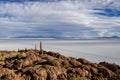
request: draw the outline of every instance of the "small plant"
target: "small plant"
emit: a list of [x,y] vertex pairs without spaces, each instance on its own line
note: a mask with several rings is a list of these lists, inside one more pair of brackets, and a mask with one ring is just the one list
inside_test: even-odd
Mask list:
[[31,63],[30,66],[32,66],[32,67],[36,65],[33,63]]
[[56,66],[58,65],[54,62],[49,62],[52,66]]
[[14,69],[18,70],[19,69],[18,66],[17,67],[15,64]]
[[91,80],[86,77],[73,77],[69,79],[72,80]]
[[68,68],[70,66],[68,64],[64,64],[63,66],[64,68]]
[[0,78],[0,80],[5,80],[1,78]]
[[96,73],[96,76],[101,77],[104,75],[101,73]]
[[20,55],[19,53],[17,56],[16,54],[16,58],[21,59],[22,57],[21,53]]

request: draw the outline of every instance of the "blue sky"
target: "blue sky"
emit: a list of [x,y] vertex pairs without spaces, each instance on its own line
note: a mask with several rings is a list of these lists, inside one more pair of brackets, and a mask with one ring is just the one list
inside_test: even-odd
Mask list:
[[0,38],[10,38],[22,36],[49,36],[61,37],[70,38],[86,38],[103,37],[107,36],[108,37],[115,36],[119,36],[120,38],[120,0],[0,0]]

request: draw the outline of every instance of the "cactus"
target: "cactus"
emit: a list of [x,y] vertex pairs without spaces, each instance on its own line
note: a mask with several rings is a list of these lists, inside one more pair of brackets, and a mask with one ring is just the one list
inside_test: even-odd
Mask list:
[[35,43],[35,51],[37,51],[37,47]]
[[20,51],[19,47],[18,49],[18,53]]
[[41,54],[43,54],[42,43],[41,41],[40,43],[40,50]]
[[27,48],[25,48],[25,51],[27,51]]

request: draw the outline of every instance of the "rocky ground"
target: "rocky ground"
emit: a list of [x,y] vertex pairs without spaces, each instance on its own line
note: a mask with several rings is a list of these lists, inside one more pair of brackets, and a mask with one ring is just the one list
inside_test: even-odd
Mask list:
[[70,57],[66,57],[58,53],[52,52],[43,51],[43,54],[41,54],[41,52],[37,50],[33,50],[31,49],[29,50],[25,49],[27,50],[11,51],[0,51],[0,80],[120,80],[120,66],[118,65],[105,62],[101,62],[98,64],[90,62],[82,58],[77,59]]

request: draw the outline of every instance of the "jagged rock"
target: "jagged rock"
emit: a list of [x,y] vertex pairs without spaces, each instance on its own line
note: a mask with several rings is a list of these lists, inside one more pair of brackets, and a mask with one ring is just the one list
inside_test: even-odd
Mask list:
[[9,80],[82,80],[86,79],[91,80],[120,80],[120,66],[115,64],[105,63],[107,62],[102,62],[98,64],[96,63],[92,63],[89,61],[85,59],[81,58],[78,59],[70,57],[66,57],[58,53],[52,52],[43,51],[43,54],[41,54],[41,52],[37,50],[35,50],[29,49],[31,50],[26,49],[26,50],[12,51],[0,51],[0,79]]
[[6,58],[10,58],[15,56],[20,53],[17,52],[15,51],[0,51],[0,60],[5,60]]
[[19,78],[21,77],[16,74],[15,73],[14,71],[6,68],[1,68],[0,71],[0,75],[1,79],[6,80],[22,80],[22,78]]
[[[19,62],[19,64],[23,67],[24,67],[34,64],[34,60],[35,61],[42,59],[38,56],[35,55],[37,54],[33,54],[30,52],[28,53],[27,51],[26,55],[27,55],[23,61]],[[24,56],[23,55],[23,57],[24,57]]]
[[69,63],[70,63],[72,67],[79,67],[83,65],[75,59],[73,58],[69,58]]
[[68,68],[67,71],[68,78],[80,76],[82,76],[82,72],[84,72],[79,68]]
[[91,73],[94,74],[98,73],[98,69],[93,67],[91,67],[90,70]]
[[62,60],[61,65],[61,67],[67,68],[72,67],[68,60],[67,59],[63,59],[65,60]]
[[111,70],[114,72],[118,71],[120,69],[120,65],[119,67],[118,65],[105,62],[101,62],[98,64],[102,65]]
[[49,51],[50,52],[44,52],[47,54],[54,57],[59,58],[63,58],[64,60],[65,56],[61,55],[61,54]]
[[83,64],[87,64],[85,65],[92,63],[87,60],[82,58],[80,58],[76,60]]
[[111,77],[116,76],[116,74],[107,68],[101,65],[98,67],[98,72],[102,73],[104,77]]
[[[23,70],[22,71],[24,75],[25,80],[30,80],[28,79],[33,80],[46,80],[47,78],[47,73],[46,69],[39,65],[37,66],[36,66],[28,68],[28,67]],[[28,76],[29,76],[29,77],[28,78]]]

